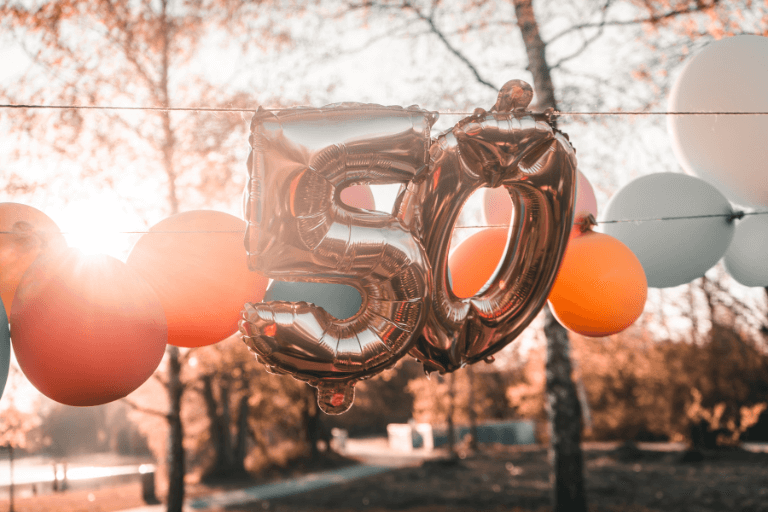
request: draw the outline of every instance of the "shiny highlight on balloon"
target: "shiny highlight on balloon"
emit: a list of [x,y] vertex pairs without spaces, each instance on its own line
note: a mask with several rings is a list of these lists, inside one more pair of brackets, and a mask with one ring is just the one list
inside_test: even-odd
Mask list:
[[[359,311],[351,318],[337,319],[320,306],[302,301],[246,304],[240,324],[243,339],[270,371],[290,374],[317,387],[320,408],[331,415],[346,411],[352,403],[355,382],[385,370],[408,352],[422,362],[426,371],[449,372],[478,361],[492,359],[492,355],[516,338],[542,308],[560,265],[572,226],[576,186],[576,156],[566,136],[555,128],[549,116],[525,111],[534,93],[528,84],[515,79],[504,85],[491,112],[480,109],[434,140],[429,133],[437,115],[420,109],[361,104],[340,104],[318,109],[299,108],[276,112],[260,111],[253,117],[245,218],[248,222],[245,244],[251,269],[276,280],[346,284],[358,290],[363,300]],[[514,205],[509,228],[504,232],[506,253],[493,280],[470,298],[458,298],[449,285],[448,256],[452,231],[461,209],[473,192],[483,187],[503,187]],[[351,207],[343,203],[339,193],[350,185],[403,183],[392,214]]]
[[319,109],[302,108],[278,112],[259,111],[252,120],[247,209],[248,228],[245,243],[251,269],[274,279],[346,284],[357,289],[363,298],[362,308],[353,317],[339,320],[311,302],[246,303],[240,327],[245,342],[270,371],[290,374],[318,388],[318,404],[328,414],[344,413],[352,404],[355,382],[388,368],[409,351],[424,322],[431,283],[429,264],[422,245],[401,219],[391,214],[346,205],[340,194],[351,185],[409,182],[427,169],[430,129],[437,115],[420,109],[348,103]]

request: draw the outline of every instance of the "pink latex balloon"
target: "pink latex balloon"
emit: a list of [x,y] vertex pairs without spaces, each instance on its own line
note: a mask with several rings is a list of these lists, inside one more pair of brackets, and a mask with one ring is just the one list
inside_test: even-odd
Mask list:
[[[508,192],[505,187],[485,188],[483,200],[483,210],[487,223],[492,226],[508,226],[511,220],[513,204]],[[578,170],[578,180],[576,202],[574,213],[574,228],[571,233],[571,237],[579,235],[578,223],[590,214],[597,218],[598,213],[596,197],[592,185],[582,172]]]
[[583,173],[579,170],[578,175],[578,180],[576,201],[574,213],[574,226],[571,232],[571,238],[581,233],[578,224],[591,214],[596,220],[598,213],[597,203],[593,187],[589,181]]
[[373,194],[369,186],[365,185],[355,185],[343,189],[340,194],[340,198],[343,203],[349,206],[356,208],[368,210],[375,210],[375,202]]
[[513,204],[508,191],[504,186],[494,188],[488,188],[484,189],[483,205],[485,217],[488,224],[492,226],[508,226],[511,220]]

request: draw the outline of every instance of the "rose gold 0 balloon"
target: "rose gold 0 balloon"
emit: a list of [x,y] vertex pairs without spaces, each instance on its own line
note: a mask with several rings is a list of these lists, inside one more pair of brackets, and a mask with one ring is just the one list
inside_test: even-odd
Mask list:
[[[524,110],[532,98],[532,88],[526,83],[515,79],[505,84],[491,113],[480,109],[437,139],[432,146],[429,172],[419,176],[409,186],[400,204],[403,217],[421,235],[433,272],[433,287],[432,301],[423,335],[411,353],[424,364],[426,371],[448,372],[489,357],[513,340],[532,320],[544,305],[562,259],[571,229],[576,187],[576,163],[574,151],[565,136],[555,129],[546,114],[533,114]],[[454,294],[447,280],[448,255],[452,229],[464,203],[476,189],[501,185],[507,188],[514,205],[505,255],[494,280],[474,297],[461,299]]]
[[429,157],[430,129],[437,116],[421,109],[355,104],[341,104],[320,109],[300,108],[273,113],[260,110],[253,118],[246,218],[249,223],[245,239],[250,268],[272,278],[287,281],[331,282],[354,286],[364,298],[360,312],[350,318],[340,321],[318,306],[302,302],[280,302],[246,304],[240,325],[244,341],[271,371],[290,374],[318,388],[318,403],[327,414],[347,411],[353,400],[355,382],[389,367],[410,350],[424,323],[431,286],[431,270],[424,250],[418,239],[394,215],[350,207],[339,198],[344,187],[356,184],[410,182],[415,175],[425,172]]

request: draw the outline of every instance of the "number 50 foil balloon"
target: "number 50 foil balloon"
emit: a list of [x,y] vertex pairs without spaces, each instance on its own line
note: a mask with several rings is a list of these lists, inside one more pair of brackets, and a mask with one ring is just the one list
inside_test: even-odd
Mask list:
[[355,381],[386,369],[408,352],[425,322],[431,286],[431,270],[422,244],[400,220],[391,214],[351,208],[339,200],[342,189],[353,184],[408,182],[427,169],[431,126],[437,116],[424,110],[349,103],[318,109],[294,109],[277,113],[260,111],[253,117],[249,169],[246,246],[250,268],[274,279],[330,282],[351,285],[361,293],[363,301],[360,311],[350,319],[338,320],[314,304],[277,301],[269,303],[246,304],[241,329],[244,341],[271,371],[288,373],[317,387],[319,406],[327,413],[342,413],[352,405]]
[[[401,205],[401,211],[407,222],[415,228],[426,249],[434,277],[434,286],[425,330],[411,353],[422,362],[427,371],[449,372],[491,356],[517,337],[542,308],[551,288],[564,253],[572,223],[576,188],[576,161],[574,151],[566,137],[555,129],[546,114],[534,114],[525,111],[533,95],[531,87],[523,81],[513,80],[505,84],[491,113],[480,109],[433,142],[431,149],[429,170],[410,184]],[[466,200],[478,188],[504,186],[510,194],[514,207],[505,254],[493,280],[476,297],[460,299],[453,292],[447,278],[447,263],[452,229]]]
[[[250,268],[275,279],[336,282],[356,287],[364,299],[357,315],[340,321],[313,304],[284,302],[246,304],[241,325],[244,340],[271,372],[288,373],[317,387],[319,405],[327,413],[343,413],[352,404],[355,382],[386,369],[409,351],[429,370],[451,371],[490,356],[514,339],[543,307],[564,252],[572,222],[576,168],[574,153],[566,138],[554,129],[547,115],[524,112],[533,94],[529,85],[520,81],[507,82],[490,114],[480,109],[432,142],[429,131],[437,115],[420,109],[346,103],[321,109],[300,108],[274,113],[260,111],[253,118],[246,209],[248,224],[246,240]],[[458,299],[447,284],[447,258],[452,229],[464,202],[477,188],[506,186],[515,205],[506,254],[494,280],[478,297]],[[408,184],[398,198],[395,215],[352,208],[340,202],[340,190],[355,183],[382,184],[397,182]]]

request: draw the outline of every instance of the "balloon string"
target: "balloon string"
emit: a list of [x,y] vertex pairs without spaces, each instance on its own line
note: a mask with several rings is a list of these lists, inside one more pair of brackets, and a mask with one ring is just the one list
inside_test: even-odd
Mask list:
[[[9,109],[46,109],[103,110],[156,111],[164,112],[175,111],[210,112],[257,112],[260,108],[222,107],[154,107],[99,105],[52,105],[30,104],[0,104],[0,108]],[[628,111],[610,111],[606,112],[594,111],[562,111],[556,110],[551,113],[556,116],[656,116],[660,115],[669,116],[688,116],[731,115],[739,116],[756,115],[768,115],[768,111],[752,112],[719,111],[715,112],[684,112],[680,111],[660,112]],[[444,110],[435,112],[439,114],[450,115],[460,115],[467,116],[472,115],[476,112],[463,111]],[[285,108],[261,108],[262,111],[272,112],[291,111],[296,110],[296,107],[287,107]]]
[[[724,217],[731,221],[751,215],[763,215],[768,214],[768,211],[758,211],[750,212],[739,211],[726,214],[715,214],[697,215],[673,217],[666,217],[635,219],[607,220],[597,221],[598,224],[651,222],[681,220],[704,218]],[[105,233],[124,234],[201,234],[232,233],[243,234],[244,230],[212,230],[190,231],[110,231],[100,230],[98,231],[89,230],[85,231],[62,231],[61,234]],[[508,228],[508,225],[500,224],[491,224],[489,225],[470,225],[454,226],[454,229]],[[19,231],[0,231],[0,234],[9,234],[18,235]]]
[[[647,218],[637,219],[627,219],[607,220],[597,221],[597,224],[632,223],[651,222],[666,221],[721,217],[726,218],[729,222],[750,215],[763,215],[768,214],[768,211],[757,211],[751,212],[737,211],[724,214],[711,214],[684,216]],[[491,225],[454,226],[454,229],[487,228],[499,227],[500,228],[507,228],[509,225],[497,224]]]

